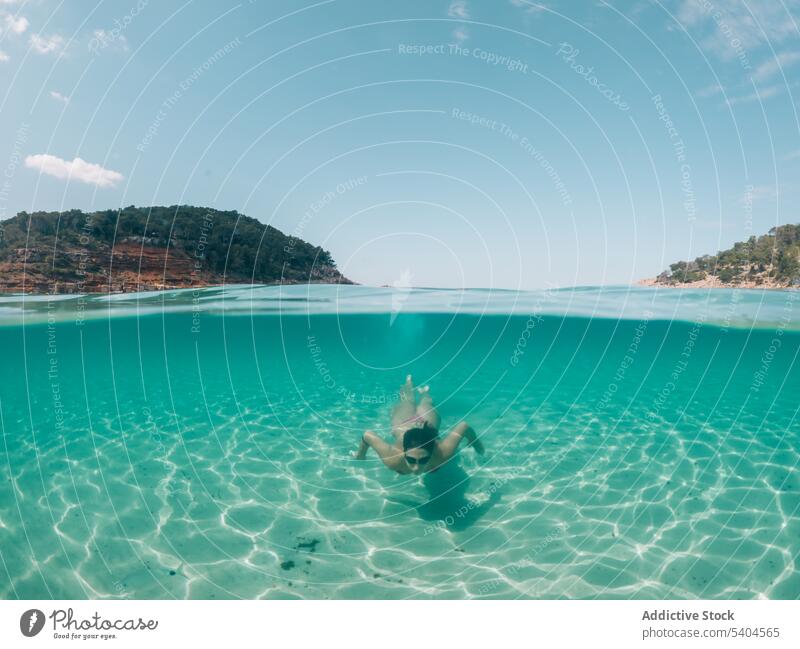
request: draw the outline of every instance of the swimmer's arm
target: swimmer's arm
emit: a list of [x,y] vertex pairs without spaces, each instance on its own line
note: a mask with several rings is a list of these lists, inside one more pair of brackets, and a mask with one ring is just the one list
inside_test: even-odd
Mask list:
[[370,447],[374,449],[376,453],[387,467],[394,469],[398,459],[398,452],[396,448],[387,443],[372,431],[366,431],[362,437],[361,443],[355,459],[364,460],[367,452]]
[[462,440],[466,438],[468,442],[468,446],[473,446],[477,453],[482,455],[485,451],[482,443],[478,438],[474,430],[465,422],[461,422],[456,426],[440,444],[439,447],[444,459],[448,459],[454,455]]

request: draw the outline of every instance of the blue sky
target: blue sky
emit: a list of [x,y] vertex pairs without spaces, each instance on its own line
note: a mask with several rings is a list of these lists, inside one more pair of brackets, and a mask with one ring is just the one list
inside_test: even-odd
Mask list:
[[343,273],[361,283],[524,288],[631,282],[657,273],[671,262],[712,252],[782,223],[797,222],[800,131],[796,106],[800,68],[798,0],[710,0],[551,2],[516,0],[408,0],[400,3],[365,0],[219,2],[0,0],[0,219],[24,210],[103,209],[140,205],[185,203],[240,211],[331,250]]

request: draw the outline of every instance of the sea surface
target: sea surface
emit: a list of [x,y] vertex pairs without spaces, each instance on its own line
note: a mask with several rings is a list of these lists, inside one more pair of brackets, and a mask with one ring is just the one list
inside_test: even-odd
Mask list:
[[[538,291],[388,289],[351,286],[230,287],[105,296],[2,296],[0,309],[0,598],[709,598],[800,598],[800,294],[794,291],[714,290],[596,287]],[[487,451],[482,457],[466,447],[443,470],[421,477],[395,475],[372,454],[362,463],[352,458],[363,430],[371,429],[390,440],[389,415],[406,374],[429,388],[441,412],[443,433],[463,419],[479,432]]]

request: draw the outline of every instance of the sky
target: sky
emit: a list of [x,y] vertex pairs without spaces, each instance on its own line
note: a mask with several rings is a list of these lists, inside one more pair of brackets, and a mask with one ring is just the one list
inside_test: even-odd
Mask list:
[[240,2],[187,0],[122,0],[114,1],[0,0],[0,220],[22,211],[97,210],[136,206],[188,204],[241,212],[330,251],[343,274],[362,284],[522,289],[628,283],[657,274],[673,262],[715,252],[780,224],[799,222],[800,125],[796,106],[800,88],[800,0],[622,0],[618,1],[436,0],[245,0]]

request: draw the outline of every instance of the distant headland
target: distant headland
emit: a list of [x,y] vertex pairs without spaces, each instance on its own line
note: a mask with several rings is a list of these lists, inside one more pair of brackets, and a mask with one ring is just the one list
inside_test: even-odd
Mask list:
[[752,236],[745,242],[736,242],[732,248],[719,252],[715,255],[705,255],[692,261],[681,261],[671,264],[669,270],[662,272],[656,278],[641,280],[639,285],[658,286],[704,288],[759,288],[780,289],[800,287],[800,225],[782,225],[770,229],[768,233],[759,237]]
[[295,284],[300,283],[353,283],[339,272],[329,252],[238,212],[183,205],[179,206],[135,207],[86,213],[79,211],[21,213],[0,223],[0,292],[48,294],[133,292],[208,286],[235,283]]

